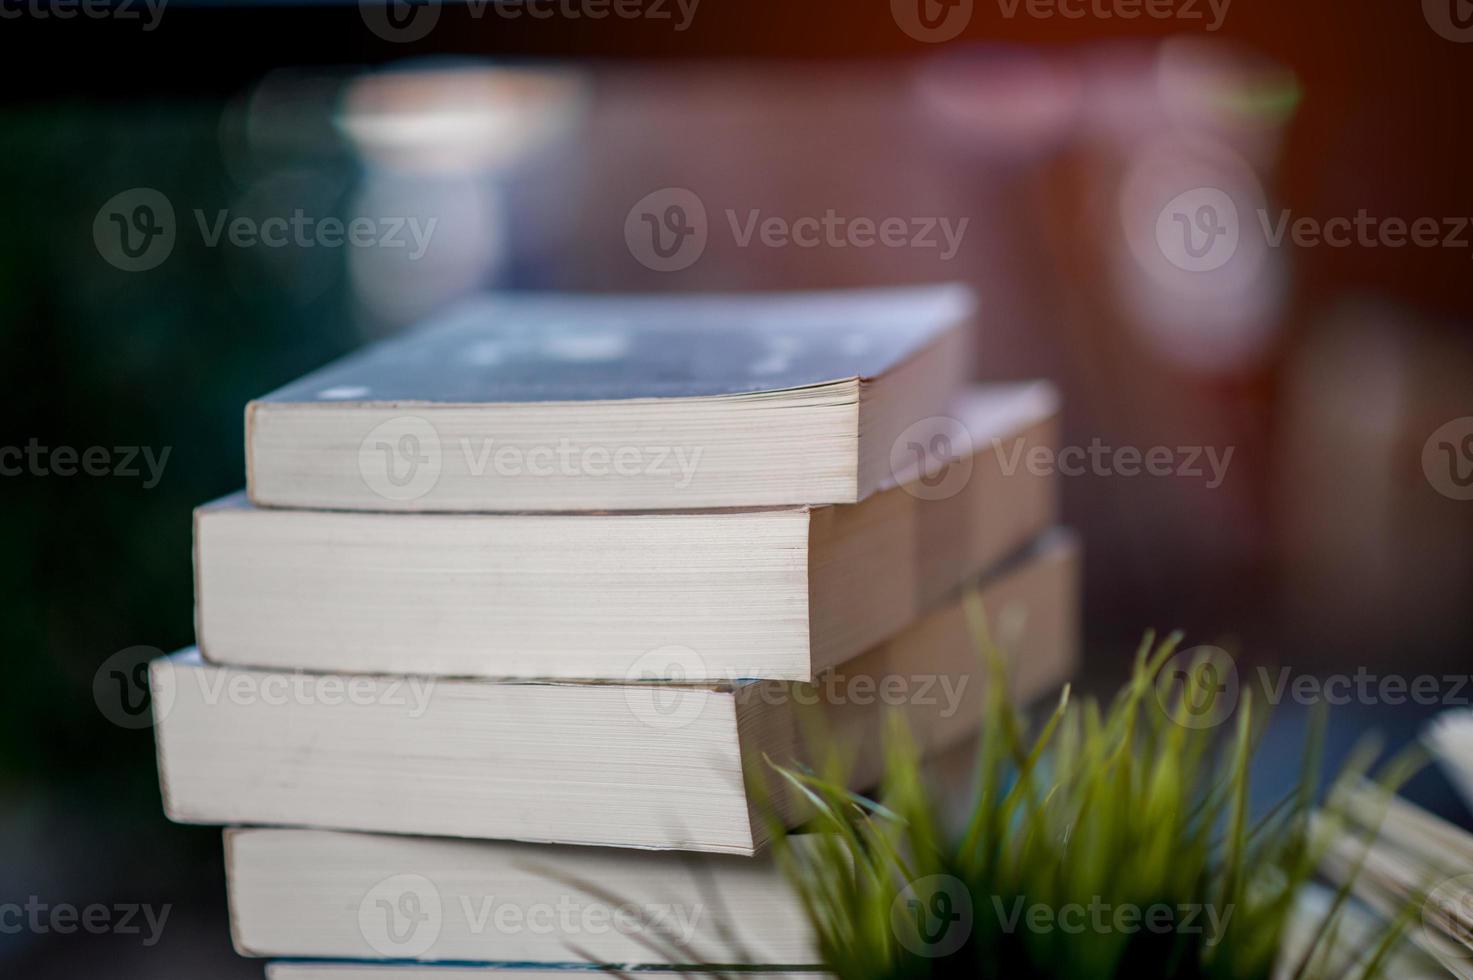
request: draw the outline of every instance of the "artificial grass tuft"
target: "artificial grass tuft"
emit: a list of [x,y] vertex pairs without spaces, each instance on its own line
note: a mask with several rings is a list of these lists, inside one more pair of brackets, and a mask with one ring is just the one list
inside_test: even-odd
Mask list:
[[[1176,656],[1180,635],[1143,641],[1128,682],[1107,707],[1064,691],[1049,716],[1032,728],[1009,699],[1004,661],[987,639],[979,605],[970,610],[988,666],[990,691],[976,756],[975,784],[964,824],[948,825],[946,796],[930,787],[910,738],[898,722],[887,730],[886,779],[874,800],[847,791],[842,760],[832,751],[813,770],[771,765],[770,777],[807,800],[815,815],[800,835],[773,824],[774,850],[812,923],[826,967],[842,979],[875,980],[936,976],[1149,980],[1157,978],[1379,977],[1407,922],[1404,916],[1386,926],[1367,950],[1333,951],[1348,885],[1292,957],[1284,952],[1291,916],[1323,853],[1324,841],[1312,830],[1325,719],[1318,715],[1306,742],[1301,777],[1295,789],[1254,821],[1249,816],[1250,766],[1264,726],[1251,691],[1244,690],[1221,725],[1203,724],[1222,703],[1221,663],[1210,656]],[[1395,758],[1379,769],[1378,781],[1397,786],[1415,767],[1411,758]],[[1358,752],[1338,779],[1365,779],[1377,753]]]

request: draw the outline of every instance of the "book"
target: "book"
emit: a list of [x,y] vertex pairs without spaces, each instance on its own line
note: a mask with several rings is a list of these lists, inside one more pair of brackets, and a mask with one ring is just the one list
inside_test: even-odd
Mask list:
[[1417,914],[1406,923],[1405,940],[1439,963],[1446,973],[1467,980],[1473,980],[1473,835],[1372,783],[1361,781],[1342,788],[1332,800],[1330,814],[1317,817],[1316,828],[1325,843],[1320,870],[1334,884],[1346,886],[1365,907],[1387,922],[1405,919],[1408,907]]
[[[1077,548],[1069,535],[1050,535],[1012,565],[811,685],[759,680],[709,685],[519,682],[448,678],[275,672],[208,664],[193,650],[153,662],[150,674],[161,786],[166,814],[185,823],[287,825],[381,832],[752,854],[766,842],[768,818],[757,809],[744,776],[764,759],[800,760],[803,727],[821,718],[833,743],[856,751],[855,785],[872,782],[880,764],[881,721],[891,708],[902,714],[926,752],[953,745],[977,727],[985,687],[967,602],[979,601],[1014,666],[1012,696],[1027,700],[1064,680],[1077,649]],[[798,801],[776,792],[774,816],[790,823],[799,817]]]
[[[416,514],[304,511],[252,507],[237,495],[196,512],[197,637],[202,656],[215,663],[271,668],[523,678],[731,680],[737,678],[810,679],[896,633],[958,588],[1032,539],[1057,520],[1056,483],[1046,472],[1023,465],[1028,453],[1057,444],[1057,394],[1047,383],[971,387],[950,409],[967,435],[967,451],[930,482],[917,468],[898,484],[858,504],[653,513]],[[694,651],[674,677],[652,674],[643,655],[675,638]]]
[[1424,731],[1423,740],[1469,808],[1473,810],[1473,709],[1458,708],[1441,712]]
[[248,828],[225,831],[226,870],[233,943],[245,956],[561,964],[577,960],[637,967],[707,964],[758,966],[819,965],[822,961],[798,896],[768,852],[753,858],[676,852],[632,853],[628,850],[291,829]]
[[[641,971],[703,966],[771,970],[821,967],[821,952],[797,892],[770,850],[751,857],[437,838],[286,828],[248,827],[224,831],[226,880],[234,946],[244,956],[326,960],[390,959],[459,964],[513,963],[565,968],[574,962],[612,964]],[[969,811],[976,792],[967,788],[979,765],[979,742],[972,738],[927,760],[921,774],[941,798]],[[820,838],[815,832],[790,835],[787,846],[801,850]]]
[[258,505],[325,509],[457,511],[668,509],[854,503],[891,479],[892,447],[907,429],[941,412],[969,374],[968,325],[976,304],[965,286],[932,286],[809,293],[682,296],[500,294],[470,299],[425,326],[362,350],[250,403],[246,415],[248,493]]
[[1282,935],[1277,962],[1280,969],[1273,975],[1278,980],[1289,980],[1294,968],[1309,956],[1328,916],[1335,915],[1335,941],[1321,948],[1314,977],[1362,977],[1379,958],[1380,976],[1397,980],[1444,980],[1450,973],[1438,960],[1411,940],[1398,941],[1382,955],[1381,947],[1387,926],[1383,916],[1365,905],[1353,901],[1337,903],[1336,891],[1316,882],[1308,882],[1299,890]]

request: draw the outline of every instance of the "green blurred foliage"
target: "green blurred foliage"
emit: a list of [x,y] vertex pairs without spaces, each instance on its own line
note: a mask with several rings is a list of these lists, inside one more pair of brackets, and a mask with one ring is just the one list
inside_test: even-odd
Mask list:
[[[0,113],[0,183],[6,232],[0,242],[0,328],[4,335],[5,421],[0,446],[24,446],[32,437],[45,447],[144,446],[171,451],[159,485],[145,490],[142,476],[0,476],[7,513],[0,604],[7,682],[0,687],[0,800],[7,806],[98,810],[117,821],[163,828],[150,730],[122,730],[108,723],[93,701],[92,680],[99,665],[116,650],[145,643],[167,651],[192,643],[191,508],[243,485],[243,408],[246,401],[356,345],[339,253],[333,275],[307,298],[279,278],[282,257],[207,246],[193,227],[192,209],[227,209],[264,170],[264,164],[224,159],[220,134],[226,103],[157,104],[53,104]],[[154,187],[171,199],[179,232],[170,258],[147,272],[122,272],[101,258],[91,230],[99,208],[113,195],[134,187]],[[327,170],[344,193],[353,177],[344,155],[299,163],[307,169]]]

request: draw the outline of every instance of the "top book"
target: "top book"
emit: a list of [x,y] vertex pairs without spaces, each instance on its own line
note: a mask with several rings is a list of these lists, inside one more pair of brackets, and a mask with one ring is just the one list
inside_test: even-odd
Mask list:
[[455,511],[675,509],[853,503],[936,459],[946,463],[945,406],[969,376],[967,325],[976,306],[966,287],[950,285],[832,292],[686,296],[504,294],[476,297],[420,328],[361,350],[249,404],[247,411],[247,469],[249,498],[258,505],[363,510]]

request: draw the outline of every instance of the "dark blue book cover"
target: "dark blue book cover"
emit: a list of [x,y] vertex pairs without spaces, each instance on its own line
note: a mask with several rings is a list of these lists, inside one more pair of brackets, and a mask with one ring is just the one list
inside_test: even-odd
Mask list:
[[973,299],[966,287],[944,286],[742,295],[496,294],[472,298],[423,326],[350,355],[264,397],[271,403],[353,402],[512,403],[718,396],[776,391],[881,375],[972,315]]

